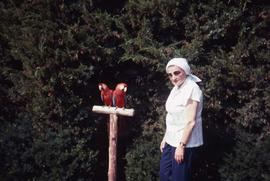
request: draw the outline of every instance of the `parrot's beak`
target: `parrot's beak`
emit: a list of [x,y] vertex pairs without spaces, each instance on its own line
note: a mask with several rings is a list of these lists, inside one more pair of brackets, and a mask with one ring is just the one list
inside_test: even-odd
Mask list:
[[125,86],[123,90],[125,92],[127,92],[127,87]]

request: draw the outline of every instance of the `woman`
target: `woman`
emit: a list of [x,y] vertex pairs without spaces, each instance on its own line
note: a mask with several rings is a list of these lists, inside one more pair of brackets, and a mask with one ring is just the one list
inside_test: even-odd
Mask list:
[[163,139],[160,145],[160,148],[162,155],[160,162],[160,181],[191,181],[191,173],[192,161],[194,158],[197,148],[203,144],[202,125],[202,121],[201,116],[203,99],[202,98],[202,92],[196,83],[201,81],[198,77],[192,74],[186,59],[182,58],[173,58],[167,63],[166,70],[170,80],[174,87],[171,91],[166,103],[166,109],[167,113],[166,120],[166,131]]

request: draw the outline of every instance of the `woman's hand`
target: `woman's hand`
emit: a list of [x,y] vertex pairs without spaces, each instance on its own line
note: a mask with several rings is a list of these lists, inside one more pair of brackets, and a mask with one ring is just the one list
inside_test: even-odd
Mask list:
[[160,151],[163,152],[163,148],[165,147],[165,141],[163,139],[162,142],[160,144]]
[[176,161],[178,164],[184,161],[184,147],[180,145],[176,148],[175,152],[175,156],[174,157]]

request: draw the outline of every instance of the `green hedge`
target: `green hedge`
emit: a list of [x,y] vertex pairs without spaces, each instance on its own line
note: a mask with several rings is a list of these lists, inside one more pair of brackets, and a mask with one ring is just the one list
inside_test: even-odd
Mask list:
[[[269,145],[267,141],[269,137],[269,67],[269,3],[265,1],[241,0],[174,1],[156,0],[104,1],[80,0],[56,1],[30,0],[10,1],[5,0],[0,3],[0,99],[1,103],[0,116],[1,125],[0,130],[0,176],[5,180],[86,180],[107,180],[107,134],[106,125],[107,117],[91,113],[92,105],[101,104],[97,87],[98,82],[105,82],[112,88],[119,82],[126,82],[128,86],[128,107],[136,110],[136,116],[122,121],[128,121],[128,135],[124,138],[119,139],[120,158],[119,171],[119,180],[158,180],[159,161],[160,157],[159,146],[165,127],[165,119],[164,105],[171,86],[164,72],[166,62],[171,58],[177,56],[187,57],[194,73],[204,81],[200,84],[204,94],[204,144],[193,180],[252,180],[256,178],[269,181],[269,163],[262,160],[269,160]],[[249,153],[248,157],[239,153]]]

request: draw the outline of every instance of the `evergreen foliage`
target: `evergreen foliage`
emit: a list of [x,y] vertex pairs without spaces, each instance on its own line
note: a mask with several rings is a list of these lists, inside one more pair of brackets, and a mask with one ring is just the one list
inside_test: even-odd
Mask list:
[[259,180],[269,180],[270,176],[270,172],[269,165],[270,165],[269,158],[269,150],[270,148],[269,135],[263,138],[258,140],[257,135],[252,134],[240,131],[237,137],[236,145],[233,150],[235,152],[228,154],[225,158],[225,162],[228,164],[221,166],[220,173],[222,180],[237,180],[241,181],[248,180],[252,181]]
[[128,86],[128,107],[136,109],[136,116],[130,119],[125,118],[129,125],[127,137],[119,139],[119,180],[158,180],[160,152],[159,147],[165,128],[165,115],[164,104],[171,88],[164,71],[167,61],[171,58],[177,56],[187,57],[194,73],[204,81],[200,84],[204,94],[204,104],[203,121],[205,141],[193,180],[207,181],[270,180],[269,164],[270,156],[269,135],[270,131],[269,116],[270,112],[269,61],[269,41],[270,5],[268,1],[242,0],[207,0],[203,1],[149,0],[115,0],[110,2],[101,0],[94,1],[90,0],[27,0],[11,1],[5,0],[0,2],[0,100],[1,104],[0,115],[1,126],[0,131],[0,177],[4,180],[107,180],[107,133],[105,124],[107,117],[91,113],[91,107],[95,104],[101,104],[97,87],[98,82],[106,82],[111,88],[119,82],[126,82]]

